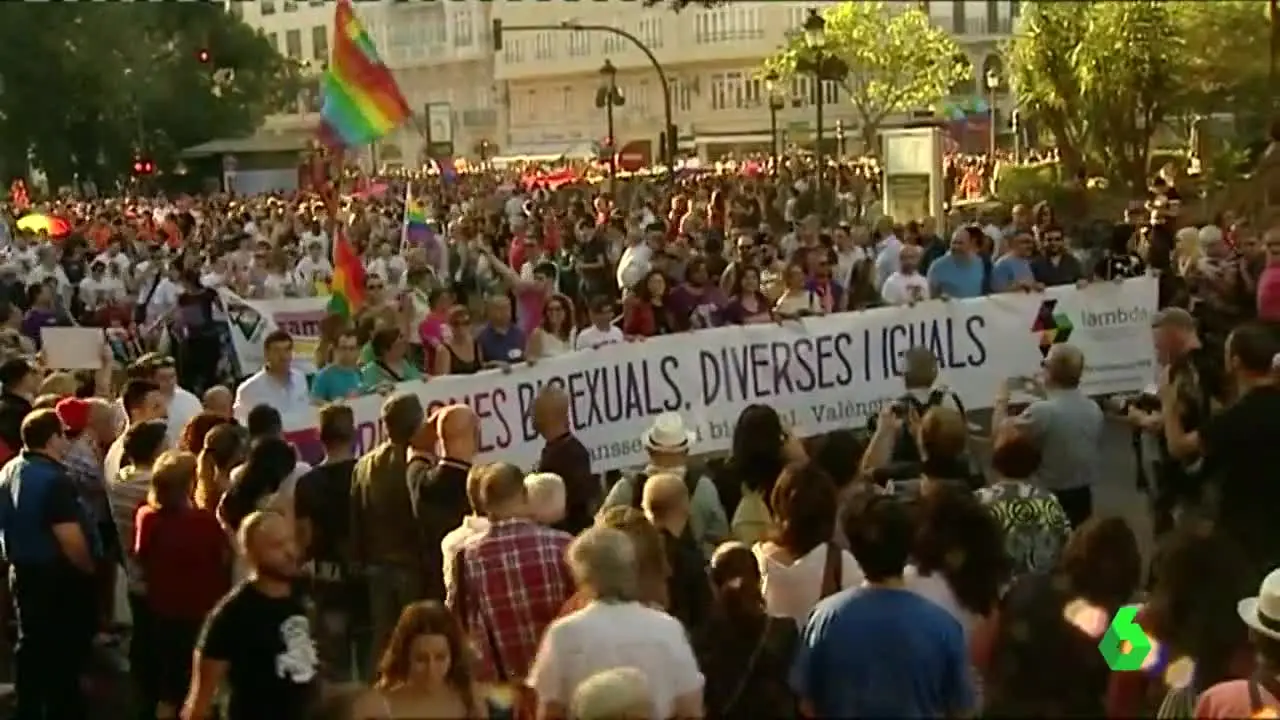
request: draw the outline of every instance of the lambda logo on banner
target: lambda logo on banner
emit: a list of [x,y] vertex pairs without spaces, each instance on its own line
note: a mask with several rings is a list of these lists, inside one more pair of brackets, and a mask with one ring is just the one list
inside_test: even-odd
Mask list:
[[247,341],[254,342],[265,324],[259,312],[245,303],[231,302],[226,302],[226,314],[228,319],[242,334]]
[[1041,304],[1031,330],[1038,337],[1038,344],[1042,357],[1046,356],[1052,346],[1058,344],[1068,342],[1075,327],[1066,313],[1055,312],[1059,301],[1055,299],[1046,299]]

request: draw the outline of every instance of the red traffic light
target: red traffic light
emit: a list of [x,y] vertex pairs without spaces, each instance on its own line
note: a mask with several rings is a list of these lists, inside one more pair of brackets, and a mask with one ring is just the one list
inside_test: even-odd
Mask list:
[[200,49],[196,55],[197,60],[202,63],[208,63],[211,57],[209,51],[205,49]]
[[148,160],[135,160],[133,167],[134,174],[141,175],[149,175],[153,173],[155,169],[154,164]]
[[143,163],[139,162],[135,162],[133,165],[133,169],[135,173],[140,174],[143,172],[144,167]]

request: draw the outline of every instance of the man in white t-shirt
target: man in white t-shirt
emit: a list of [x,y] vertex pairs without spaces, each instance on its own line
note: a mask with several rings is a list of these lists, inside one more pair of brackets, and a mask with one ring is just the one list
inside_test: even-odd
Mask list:
[[927,278],[918,272],[922,253],[920,246],[904,244],[900,247],[898,269],[887,277],[881,287],[881,295],[884,302],[889,305],[912,305],[930,298]]
[[188,422],[204,410],[200,399],[190,392],[178,385],[178,376],[175,363],[172,357],[153,352],[142,356],[133,366],[135,372],[131,374],[151,381],[159,387],[166,404],[167,430],[166,436],[171,446],[176,447],[182,432]]
[[314,240],[306,245],[307,255],[300,260],[295,269],[295,275],[300,286],[306,288],[311,288],[319,281],[328,281],[332,277],[333,269],[329,259],[324,256],[324,248],[321,241]]
[[591,302],[590,311],[591,324],[579,331],[573,342],[573,350],[597,349],[601,347],[624,342],[625,338],[621,329],[612,324],[614,317],[613,303],[606,297],[598,297]]

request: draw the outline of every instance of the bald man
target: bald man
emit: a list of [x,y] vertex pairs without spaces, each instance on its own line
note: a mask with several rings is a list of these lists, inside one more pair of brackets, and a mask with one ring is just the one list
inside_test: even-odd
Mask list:
[[[181,717],[202,720],[213,717],[212,703],[221,686],[226,688],[228,718],[259,717],[262,707],[271,707],[273,718],[306,718],[318,688],[318,659],[304,599],[295,582],[299,574],[299,554],[290,523],[283,516],[273,512],[253,512],[243,520],[237,536],[251,570],[247,582],[237,586],[219,602],[207,618],[195,650],[195,672]],[[198,627],[189,630],[194,641]]]
[[233,395],[229,389],[223,386],[214,386],[207,390],[203,397],[203,404],[205,411],[216,414],[229,419],[233,417]]
[[[1068,344],[1059,344],[1051,347],[1044,360],[1044,397],[1033,402],[1018,416],[1010,420],[1011,426],[1024,433],[1039,445],[1043,457],[1037,475],[1038,485],[1055,493],[1074,529],[1083,523],[1092,513],[1093,501],[1092,488],[1101,474],[1100,458],[1104,457],[1102,442],[1105,426],[1105,419],[1101,408],[1079,388],[1087,360],[1078,348]],[[1009,403],[1009,383],[1002,383],[994,406],[993,423],[1002,423]]]
[[553,526],[574,535],[592,525],[594,513],[600,504],[602,489],[601,483],[592,473],[590,453],[586,447],[572,432],[569,396],[558,386],[549,385],[544,387],[535,400],[532,409],[532,427],[546,440],[535,471],[556,474],[563,480],[565,491],[565,516]]
[[[470,505],[467,494],[467,478],[478,451],[478,418],[468,405],[456,404],[437,409],[426,422],[434,425],[434,434],[441,458],[433,463],[411,461],[407,475],[410,496],[423,536],[426,565],[425,598],[445,601],[444,561],[441,545],[446,535],[459,526],[467,515],[475,511]],[[432,434],[428,429],[422,433],[421,440]]]
[[706,619],[707,610],[711,605],[710,589],[706,577],[706,558],[689,532],[690,506],[691,502],[688,489],[683,476],[659,472],[649,476],[644,486],[641,499],[641,507],[651,522],[664,536],[664,546],[670,571],[668,579],[669,612],[684,623],[689,629],[700,627]]

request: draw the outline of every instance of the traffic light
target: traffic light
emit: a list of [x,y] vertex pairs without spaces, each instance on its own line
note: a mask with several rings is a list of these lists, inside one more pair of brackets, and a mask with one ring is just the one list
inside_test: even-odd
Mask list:
[[211,59],[211,55],[209,51],[204,48],[200,48],[196,53],[196,58],[200,63],[205,64],[209,63]]
[[494,52],[501,52],[503,48],[503,24],[501,19],[493,19],[491,34]]
[[141,159],[135,159],[133,166],[133,174],[140,176],[144,176],[153,174],[155,170],[154,164],[148,159]]

